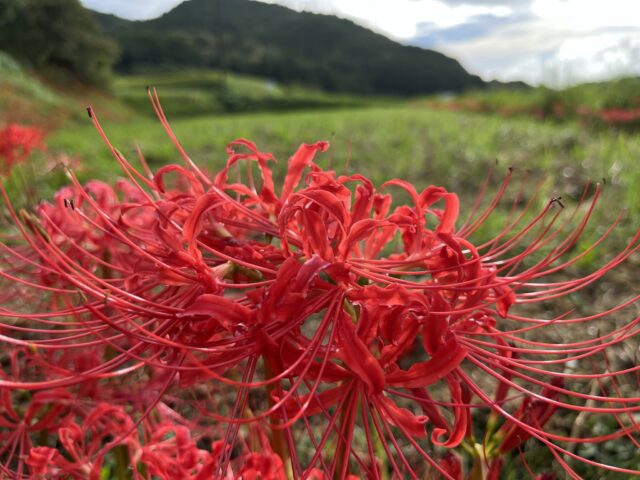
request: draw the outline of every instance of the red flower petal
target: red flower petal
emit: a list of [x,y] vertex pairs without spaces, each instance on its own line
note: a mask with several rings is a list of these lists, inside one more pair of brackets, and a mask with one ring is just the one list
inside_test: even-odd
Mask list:
[[429,385],[441,379],[457,367],[467,354],[466,349],[460,346],[454,336],[451,336],[449,340],[436,352],[430,360],[413,364],[407,371],[399,370],[392,372],[386,376],[387,383],[397,386],[407,388],[417,388]]
[[309,256],[315,254],[330,262],[333,261],[334,252],[331,246],[329,243],[327,231],[321,215],[315,211],[311,210],[305,211],[303,216],[305,229],[305,242],[309,247],[311,251],[304,252]]
[[249,325],[254,317],[254,312],[250,309],[242,305],[231,299],[219,295],[209,294],[203,294],[196,299],[191,305],[182,312],[175,315],[179,318],[202,317],[209,317],[214,319],[227,330],[232,330],[240,325]]
[[380,394],[376,399],[384,405],[379,410],[381,414],[387,421],[393,425],[401,427],[415,437],[420,438],[426,437],[426,432],[425,425],[428,421],[428,417],[421,415],[414,415],[409,409],[398,407],[392,400]]
[[289,160],[289,165],[287,174],[284,183],[280,199],[283,203],[287,199],[299,182],[303,171],[308,165],[310,165],[315,155],[318,151],[325,152],[329,147],[329,143],[325,141],[321,141],[314,144],[302,144],[294,155]]
[[380,393],[384,387],[385,382],[384,373],[378,361],[371,353],[363,342],[355,333],[354,327],[350,317],[344,314],[338,326],[337,336],[340,347],[340,358],[351,371],[362,381],[366,384],[368,393]]

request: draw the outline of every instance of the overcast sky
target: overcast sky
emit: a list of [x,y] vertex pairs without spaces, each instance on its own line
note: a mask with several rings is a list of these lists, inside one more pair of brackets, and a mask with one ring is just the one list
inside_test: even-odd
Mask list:
[[[581,81],[604,79],[627,74],[640,75],[640,1],[631,0],[314,0],[259,0],[268,3],[276,3],[296,9],[337,15],[354,21],[403,43],[421,46],[441,51],[459,60],[466,68],[488,80],[522,80],[532,83],[544,83],[556,86]],[[81,0],[87,7],[131,19],[149,19],[164,13],[184,0]]]

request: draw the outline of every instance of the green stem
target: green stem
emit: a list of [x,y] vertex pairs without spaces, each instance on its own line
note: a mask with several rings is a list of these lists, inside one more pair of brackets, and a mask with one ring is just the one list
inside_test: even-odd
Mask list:
[[116,478],[119,480],[130,480],[131,476],[130,467],[130,462],[128,449],[126,445],[118,445],[113,449],[115,461],[116,471]]
[[470,480],[487,480],[489,472],[488,469],[487,460],[484,455],[483,448],[481,444],[475,443],[474,448],[474,459],[471,471],[469,476]]
[[44,429],[39,432],[37,445],[40,446],[48,446],[48,437],[49,437],[47,429]]
[[[381,480],[389,480],[389,476],[386,451],[382,442],[385,441],[376,433],[374,436],[374,445],[376,457],[381,460],[380,476]],[[372,419],[370,419],[370,423],[372,431],[376,429]]]

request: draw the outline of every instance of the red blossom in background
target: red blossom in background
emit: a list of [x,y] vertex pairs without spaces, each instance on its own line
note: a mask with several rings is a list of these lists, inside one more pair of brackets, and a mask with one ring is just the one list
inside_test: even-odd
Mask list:
[[43,140],[45,135],[40,129],[33,127],[27,127],[16,124],[9,124],[0,130],[0,159],[3,163],[0,167],[0,173],[6,174],[15,165],[25,160],[35,148],[44,148]]
[[599,111],[599,117],[603,122],[614,125],[634,124],[640,123],[640,108],[630,109],[615,109],[607,109]]
[[528,116],[539,120],[552,119],[561,121],[573,118],[579,119],[584,124],[595,126],[624,127],[631,129],[636,128],[640,122],[640,108],[632,105],[622,108],[614,107],[595,109],[584,105],[574,106],[570,102],[556,101],[549,105],[533,106],[503,106],[498,101],[495,105],[491,100],[481,101],[474,99],[464,99],[462,100],[429,100],[426,104],[429,109],[474,112],[485,112],[496,113],[503,117]]
[[[516,194],[504,224],[489,241],[474,241],[475,235],[506,196],[510,173],[491,200],[479,199],[468,218],[460,220],[458,196],[434,185],[419,191],[410,183],[393,179],[377,189],[367,177],[324,170],[314,158],[329,147],[326,141],[300,147],[291,158],[280,188],[270,168],[275,159],[244,138],[229,144],[227,166],[211,177],[194,164],[176,140],[155,97],[151,96],[156,112],[184,159],[184,165],[164,166],[153,174],[144,162],[138,171],[108,141],[94,115],[90,115],[126,176],[113,187],[95,180],[82,187],[70,170],[71,184],[33,213],[15,212],[4,195],[21,240],[11,238],[2,245],[2,274],[8,293],[3,293],[1,341],[24,352],[24,368],[11,368],[0,381],[1,391],[63,391],[73,399],[68,425],[47,428],[62,444],[34,435],[17,420],[0,426],[0,433],[18,445],[0,456],[6,471],[26,478],[27,466],[34,475],[96,475],[104,465],[127,463],[141,478],[347,478],[352,475],[369,478],[414,478],[431,474],[459,480],[465,467],[453,448],[474,450],[474,467],[498,474],[503,457],[533,438],[545,445],[562,469],[574,476],[569,460],[596,463],[572,452],[566,444],[624,439],[637,443],[638,395],[626,395],[617,387],[637,373],[638,365],[619,370],[599,367],[605,354],[638,334],[639,317],[602,325],[600,320],[625,313],[638,296],[599,314],[584,315],[559,310],[552,319],[539,316],[541,308],[588,288],[640,249],[637,234],[622,251],[582,278],[558,275],[603,244],[621,218],[586,248],[582,236],[599,196],[599,187],[588,188],[571,213],[552,198],[537,212],[533,197],[520,212],[521,194]],[[552,414],[584,412],[614,421],[615,432],[590,438],[577,438],[544,429]],[[492,412],[484,447],[474,439],[473,417],[478,411]],[[571,333],[569,342],[548,333],[559,328]],[[596,466],[633,474],[637,472],[612,465]],[[586,327],[597,323],[602,328],[595,337]],[[600,381],[599,394],[587,386]]]

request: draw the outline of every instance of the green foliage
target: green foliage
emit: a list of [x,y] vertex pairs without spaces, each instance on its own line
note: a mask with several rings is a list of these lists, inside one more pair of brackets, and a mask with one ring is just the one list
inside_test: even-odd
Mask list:
[[581,84],[561,90],[556,90],[542,86],[535,88],[495,88],[469,91],[451,100],[451,101],[469,105],[473,104],[479,110],[516,114],[520,113],[527,114],[535,113],[543,117],[552,116],[558,118],[577,118],[581,110],[596,111],[608,109],[631,109],[640,107],[640,77],[628,77],[605,82]]
[[10,56],[4,52],[0,51],[0,72],[4,78],[5,75],[22,75],[22,69],[19,63],[14,59]]
[[10,122],[25,123],[29,124],[34,123],[39,124],[46,123],[55,116],[60,114],[64,106],[62,97],[56,93],[46,85],[24,70],[16,60],[0,50],[0,125]]
[[140,113],[145,112],[153,114],[145,87],[149,85],[157,88],[166,109],[171,112],[172,117],[181,116],[206,115],[218,112],[275,111],[361,106],[371,101],[366,98],[343,94],[330,94],[314,89],[288,85],[281,85],[275,82],[253,77],[208,70],[189,70],[177,72],[141,75],[120,76],[115,81],[112,89],[116,97]]
[[[35,78],[24,71],[18,62],[4,52],[0,51],[0,85],[6,89],[13,88],[17,90],[12,95],[19,96],[27,96],[39,103],[41,108],[50,105],[57,105],[59,102],[59,97],[46,86]],[[5,96],[0,95],[0,98]]]
[[595,109],[620,108],[624,109],[629,108],[636,108],[640,107],[640,77],[627,77],[607,82],[583,84],[567,89],[562,93],[568,97],[574,105],[583,105]]
[[105,117],[112,121],[121,121],[134,116],[138,113],[133,112],[123,103],[115,100],[102,86],[90,86],[70,78],[68,74],[61,74],[60,79],[68,83],[64,88],[60,83],[51,80],[51,72],[44,78],[37,77],[30,68],[23,68],[13,57],[0,50],[0,126],[9,123],[15,123],[38,126],[45,131],[57,129],[69,121],[77,120],[86,121],[86,106],[90,104],[100,109]]
[[95,14],[96,18],[121,46],[122,53],[117,65],[119,71],[129,73],[155,69],[213,68],[266,77],[285,83],[298,83],[315,86],[328,90],[361,93],[412,94],[439,91],[458,91],[471,87],[480,87],[484,84],[478,77],[470,75],[458,62],[434,51],[400,45],[381,35],[376,34],[349,21],[330,16],[296,12],[279,6],[246,0],[189,0],[160,18],[143,22],[129,22],[109,15]]
[[80,4],[78,0],[5,0],[0,3],[0,44],[10,54],[36,68],[51,67],[74,73],[80,80],[92,83],[104,82],[109,75],[116,52],[115,44],[103,36],[93,18]]

